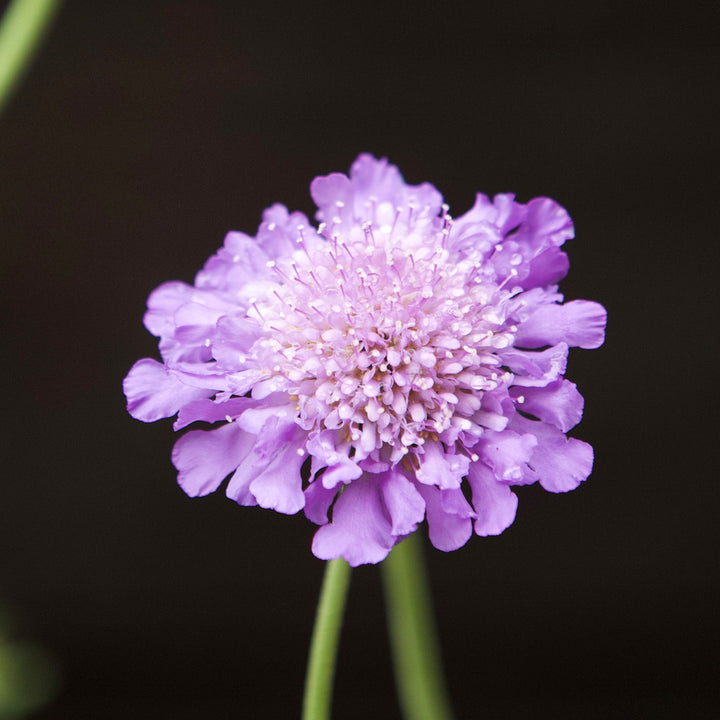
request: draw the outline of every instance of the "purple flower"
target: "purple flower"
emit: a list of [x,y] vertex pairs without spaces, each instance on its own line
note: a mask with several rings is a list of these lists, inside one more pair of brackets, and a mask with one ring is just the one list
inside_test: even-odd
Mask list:
[[134,364],[123,384],[131,415],[147,422],[177,414],[176,431],[198,422],[210,428],[190,430],[176,442],[172,457],[182,489],[193,497],[214,492],[229,475],[226,495],[242,505],[258,505],[292,515],[300,510],[319,527],[311,547],[319,559],[344,558],[352,565],[379,562],[426,518],[432,545],[446,552],[463,546],[474,530],[480,536],[499,534],[513,522],[518,502],[512,487],[538,481],[547,491],[564,492],[576,488],[591,473],[593,454],[591,446],[565,434],[581,420],[584,399],[564,375],[569,347],[596,348],[603,343],[607,311],[594,301],[564,302],[556,286],[570,266],[561,246],[574,235],[571,218],[555,201],[542,197],[520,205],[512,195],[478,196],[470,212],[452,220],[439,192],[430,184],[407,186],[395,165],[361,154],[347,176],[338,173],[315,179],[311,186],[319,226],[277,204],[266,210],[256,238],[232,231],[190,285],[180,282],[164,283],[150,295],[144,323],[158,338],[162,362],[146,358]]

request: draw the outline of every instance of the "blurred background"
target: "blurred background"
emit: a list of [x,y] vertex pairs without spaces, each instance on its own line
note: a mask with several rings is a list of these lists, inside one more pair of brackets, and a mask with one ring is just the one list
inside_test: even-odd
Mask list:
[[[25,80],[0,118],[0,314],[2,325],[2,482],[0,494],[0,603],[14,619],[15,633],[48,649],[62,677],[61,691],[35,718],[299,718],[306,654],[324,565],[309,552],[314,528],[307,520],[234,505],[221,494],[190,501],[177,486],[169,455],[174,439],[170,421],[145,426],[127,416],[120,382],[136,358],[156,355],[156,342],[140,324],[146,297],[161,281],[191,279],[231,228],[254,234],[264,208],[277,201],[312,215],[308,184],[318,174],[346,170],[361,150],[390,158],[412,184],[431,180],[458,216],[472,205],[475,192],[515,192],[521,201],[548,194],[570,209],[578,235],[568,246],[572,269],[562,287],[568,298],[598,299],[609,311],[608,341],[601,350],[572,354],[568,374],[586,397],[585,419],[573,433],[596,447],[595,473],[579,490],[563,496],[521,487],[517,522],[499,538],[474,538],[459,552],[427,552],[450,689],[458,718],[710,718],[717,712],[718,567],[717,358],[718,119],[713,113],[719,79],[718,4],[524,1],[459,5],[196,0],[110,3],[67,0]],[[354,571],[335,690],[335,717],[347,720],[398,718],[377,567]]]

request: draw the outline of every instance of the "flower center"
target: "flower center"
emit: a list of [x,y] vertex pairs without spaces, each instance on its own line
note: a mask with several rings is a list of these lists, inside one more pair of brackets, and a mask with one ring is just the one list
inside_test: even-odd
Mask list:
[[299,252],[287,263],[272,263],[280,280],[273,300],[256,304],[254,311],[265,332],[254,350],[261,368],[270,368],[275,388],[298,398],[299,422],[307,429],[344,429],[358,460],[370,456],[396,463],[431,437],[453,445],[458,440],[471,448],[482,431],[477,422],[483,398],[511,377],[502,371],[496,351],[512,345],[515,327],[506,316],[507,298],[514,293],[483,276],[481,261],[452,257],[446,248],[447,226],[407,231],[399,241],[389,226],[376,230],[369,224],[343,238],[331,237],[323,249],[310,253]]

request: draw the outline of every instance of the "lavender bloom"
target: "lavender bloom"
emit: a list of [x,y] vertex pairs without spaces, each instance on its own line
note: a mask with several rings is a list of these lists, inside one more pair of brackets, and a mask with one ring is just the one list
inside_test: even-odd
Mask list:
[[300,510],[319,527],[311,548],[319,559],[344,558],[352,565],[379,562],[426,518],[432,544],[445,552],[462,547],[474,531],[482,536],[499,534],[514,521],[518,501],[512,486],[539,482],[547,491],[564,492],[576,488],[592,472],[593,452],[588,444],[565,434],[581,420],[584,399],[564,376],[569,346],[597,348],[603,343],[607,311],[595,302],[577,300],[563,304],[556,284],[568,273],[569,261],[561,246],[574,235],[571,218],[553,199],[536,198],[524,206],[507,193],[491,199],[480,193],[469,213],[452,220],[439,192],[430,184],[407,186],[395,165],[361,154],[348,175],[336,174],[316,178],[311,185],[319,226],[277,204],[265,211],[256,239],[234,231],[196,277],[193,287],[181,282],[164,283],[150,295],[144,324],[158,338],[163,362],[143,358],[133,366],[123,384],[130,414],[146,423],[177,414],[175,431],[200,421],[214,427],[189,431],[176,442],[172,456],[181,487],[190,497],[211,494],[230,475],[226,495],[242,505],[258,505],[292,515]]

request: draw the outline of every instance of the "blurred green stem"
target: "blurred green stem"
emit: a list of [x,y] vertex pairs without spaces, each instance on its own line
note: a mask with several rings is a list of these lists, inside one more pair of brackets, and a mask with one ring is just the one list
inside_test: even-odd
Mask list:
[[350,577],[350,566],[342,559],[327,562],[310,648],[303,703],[302,720],[329,720],[330,715],[338,645]]
[[395,547],[389,556],[382,564],[383,579],[388,613],[388,623],[399,698],[405,720],[452,720],[453,716],[445,685],[433,612],[419,533],[415,532]]
[[43,36],[60,4],[60,0],[12,0],[2,17],[0,24],[0,113],[12,94],[13,90],[21,78],[42,40]]

